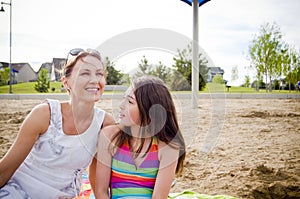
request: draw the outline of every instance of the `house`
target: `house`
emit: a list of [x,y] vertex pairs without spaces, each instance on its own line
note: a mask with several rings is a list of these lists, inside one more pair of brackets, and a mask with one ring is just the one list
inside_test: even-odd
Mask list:
[[[61,79],[61,71],[65,64],[66,60],[65,58],[53,58],[52,62],[48,62],[40,63],[42,62],[21,63],[12,63],[12,82],[15,83],[27,82],[36,81],[38,77],[38,75],[41,69],[44,68],[48,70],[50,80],[53,81],[60,81]],[[9,67],[9,63],[5,62],[0,62],[0,70],[2,70]],[[40,68],[36,72],[33,68],[33,67],[37,69],[38,68]],[[1,76],[0,79],[1,81]]]
[[219,67],[208,67],[208,74],[207,78],[208,77],[207,81],[210,82],[212,82],[213,78],[217,75],[221,75],[223,78],[224,72],[224,70]]
[[52,67],[52,63],[50,62],[44,62],[46,63],[42,63],[42,64],[38,71],[37,72],[38,75],[42,69],[46,69],[48,72],[48,78],[51,78]]
[[15,82],[27,82],[35,80],[37,78],[37,74],[36,73],[31,66],[27,63],[14,63],[13,62],[12,67],[15,71],[17,71],[14,76],[15,78],[13,79],[17,81]]
[[[12,76],[12,82],[15,83],[26,82],[33,81],[37,79],[37,74],[30,65],[31,64],[25,63],[12,63],[12,70],[11,68]],[[3,69],[9,67],[9,63],[5,62],[0,62],[0,68],[2,67]]]
[[52,62],[46,62],[41,64],[41,66],[37,72],[37,74],[39,73],[42,68],[44,68],[48,70],[48,77],[49,77],[51,81],[60,81],[61,79],[61,72],[64,66],[65,66],[66,60],[65,58],[53,58]]
[[61,80],[62,72],[61,74],[63,67],[64,67],[66,63],[66,59],[64,58],[53,58],[52,65],[51,75],[50,78],[51,76],[51,81],[59,81]]

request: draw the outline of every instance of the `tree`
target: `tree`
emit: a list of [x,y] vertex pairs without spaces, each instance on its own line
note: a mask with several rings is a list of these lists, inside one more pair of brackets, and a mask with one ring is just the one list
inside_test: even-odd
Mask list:
[[49,88],[50,88],[50,82],[49,73],[47,69],[43,68],[39,71],[37,82],[36,80],[36,82],[35,87],[34,87],[36,91],[44,93],[47,93]]
[[191,90],[191,86],[189,82],[188,83],[187,79],[182,76],[183,75],[178,72],[179,71],[174,70],[172,76],[172,80],[174,80],[169,82],[170,89],[176,91],[187,90]]
[[121,81],[124,75],[124,74],[114,68],[115,67],[114,63],[110,61],[108,57],[105,58],[105,63],[106,69],[108,74],[107,75],[106,81],[108,85],[118,85],[122,84],[122,81]]
[[[179,48],[178,50],[178,54],[176,57],[172,57],[175,62],[173,66],[174,70],[178,72],[186,79],[190,86],[191,86],[192,82],[192,51],[191,44],[189,44],[185,50],[184,48],[181,52]],[[199,90],[203,90],[206,84],[207,80],[207,74],[208,70],[206,65],[208,62],[205,58],[201,59],[202,54],[200,53],[198,57],[199,63]],[[173,78],[173,81],[177,81],[179,79]]]
[[144,55],[142,59],[138,63],[139,70],[135,75],[135,76],[139,76],[148,75],[155,76],[159,78],[165,82],[165,83],[169,82],[170,77],[171,73],[171,69],[166,66],[160,61],[159,61],[158,65],[154,64],[149,64],[149,62]]
[[9,68],[5,68],[5,69],[0,71],[1,82],[0,85],[7,85],[9,80],[10,69]]
[[250,85],[250,77],[248,75],[246,76],[245,77],[244,87],[248,88]]
[[158,65],[157,65],[151,70],[149,72],[150,75],[158,77],[166,83],[170,81],[171,69],[166,66],[165,66],[160,60]]
[[146,57],[145,56],[144,54],[143,57],[140,61],[139,63],[138,61],[138,67],[139,69],[135,75],[136,76],[137,76],[150,75],[150,74],[152,70],[152,66],[148,64],[148,61]]
[[[257,36],[256,34],[249,47],[249,53],[250,57],[251,65],[256,68],[258,80],[262,74],[263,76],[264,74],[266,83],[269,81],[271,83],[273,78],[280,75],[282,71],[282,66],[283,58],[285,57],[286,47],[285,43],[282,40],[282,35],[279,27],[275,23],[273,24],[266,23],[260,27],[260,35]],[[266,87],[266,91],[268,92],[268,87]],[[271,85],[269,85],[269,89],[271,89]]]
[[234,81],[238,79],[238,68],[239,67],[235,66],[233,67],[232,68],[231,81]]
[[300,79],[300,53],[293,47],[289,47],[288,52],[286,56],[285,63],[284,74],[286,77],[286,79],[289,83],[289,90],[291,90],[291,85],[295,85]]

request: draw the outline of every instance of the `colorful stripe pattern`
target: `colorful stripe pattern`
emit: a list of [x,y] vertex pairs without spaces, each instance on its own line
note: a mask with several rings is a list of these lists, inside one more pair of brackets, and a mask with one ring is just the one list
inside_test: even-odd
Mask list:
[[113,199],[126,197],[127,198],[152,198],[152,195],[159,166],[157,138],[154,137],[150,150],[141,165],[137,167],[134,162],[132,155],[130,151],[128,143],[121,146],[117,151],[113,157],[112,162],[111,185],[112,197]]

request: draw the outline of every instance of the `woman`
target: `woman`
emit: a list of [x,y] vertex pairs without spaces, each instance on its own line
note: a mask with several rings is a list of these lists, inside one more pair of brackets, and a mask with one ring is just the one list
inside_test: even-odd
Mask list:
[[176,111],[170,92],[161,80],[157,78],[144,76],[135,80],[126,92],[120,106],[119,117],[119,124],[104,128],[99,137],[98,160],[96,174],[96,190],[95,194],[96,198],[154,198],[167,199],[173,179],[176,173],[180,173],[183,167],[183,162],[185,158],[185,143],[177,122]]
[[93,50],[74,49],[69,52],[67,62],[63,70],[62,82],[69,95],[69,101],[60,102],[56,100],[49,99],[33,108],[22,124],[15,141],[9,150],[0,162],[0,198],[71,198],[75,197],[79,194],[81,186],[81,177],[83,172],[90,166],[89,174],[92,186],[95,178],[95,166],[96,162],[94,158],[96,150],[98,135],[102,126],[106,126],[114,123],[114,118],[95,106],[95,102],[99,100],[103,93],[105,84],[105,69],[100,55],[97,51]]

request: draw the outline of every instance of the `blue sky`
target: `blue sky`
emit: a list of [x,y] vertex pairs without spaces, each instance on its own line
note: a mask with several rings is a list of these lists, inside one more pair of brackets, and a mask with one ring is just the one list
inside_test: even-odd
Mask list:
[[[96,0],[87,0],[83,1],[75,0],[13,0],[13,14],[12,18],[13,36],[12,62],[51,62],[53,57],[66,57],[68,50],[75,47],[94,48],[115,36],[130,31],[146,28],[152,28],[169,30],[192,39],[192,7],[179,0],[153,0],[149,1],[143,0],[112,1]],[[230,79],[232,67],[237,66],[240,73],[240,80],[245,76],[252,72],[245,68],[249,63],[246,57],[249,45],[254,35],[259,33],[259,27],[266,22],[275,23],[280,27],[284,40],[299,49],[300,45],[300,0],[294,0],[217,0],[212,0],[199,8],[199,44],[209,56],[215,65],[225,69],[225,79]],[[149,62],[155,64],[161,61],[167,65],[172,64],[172,54],[158,51],[138,49],[133,53],[128,52],[114,60],[118,69],[126,71],[137,66],[137,63],[141,58],[145,54]],[[0,14],[0,60],[9,62],[9,6],[4,6],[6,12]]]

